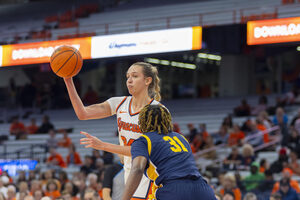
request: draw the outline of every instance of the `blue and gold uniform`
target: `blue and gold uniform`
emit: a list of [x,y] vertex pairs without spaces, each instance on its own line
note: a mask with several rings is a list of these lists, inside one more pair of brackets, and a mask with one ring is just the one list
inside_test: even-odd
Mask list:
[[189,143],[187,141],[184,137],[177,133],[173,132],[166,134],[159,134],[156,132],[144,133],[139,139],[138,139],[133,142],[131,150],[132,158],[133,159],[139,156],[142,156],[146,158],[148,162],[145,171],[145,175],[154,182],[153,189],[153,199],[162,200],[202,200],[216,200],[213,191],[200,174],[196,166]]

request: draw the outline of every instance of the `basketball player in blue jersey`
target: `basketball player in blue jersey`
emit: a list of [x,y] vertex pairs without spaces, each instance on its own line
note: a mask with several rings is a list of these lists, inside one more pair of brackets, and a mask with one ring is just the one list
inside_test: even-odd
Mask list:
[[196,166],[189,143],[187,141],[184,137],[177,133],[172,131],[172,123],[171,116],[167,109],[160,105],[146,105],[141,111],[139,117],[139,125],[141,130],[144,134],[138,139],[133,142],[131,147],[132,161],[132,167],[128,178],[126,184],[122,200],[130,200],[141,180],[144,172],[147,177],[154,182],[152,196],[148,199],[167,200],[216,200],[213,190],[201,176]]

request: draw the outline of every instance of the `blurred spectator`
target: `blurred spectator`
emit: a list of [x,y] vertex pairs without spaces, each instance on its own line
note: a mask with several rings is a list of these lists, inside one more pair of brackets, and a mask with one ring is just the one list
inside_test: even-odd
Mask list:
[[282,139],[282,145],[289,148],[289,149],[297,152],[298,156],[300,155],[300,138],[299,134],[295,128],[291,128],[290,130],[290,134],[284,135]]
[[13,185],[9,185],[7,188],[7,200],[16,200],[16,187]]
[[205,142],[202,136],[203,135],[199,133],[197,134],[196,134],[191,144],[190,145],[193,153],[200,151],[198,150],[203,150],[205,145]]
[[248,194],[247,192],[243,199],[244,200],[257,200],[257,196],[253,193],[252,192],[248,192]]
[[27,127],[27,131],[29,134],[33,134],[37,133],[38,129],[38,125],[37,127],[35,118],[32,118],[31,120],[31,124]]
[[[291,170],[288,168],[284,168],[284,170],[282,172],[282,180],[286,180],[288,181],[290,186],[298,193],[300,193],[300,189],[299,184],[296,180],[291,179],[292,177],[292,170]],[[274,193],[278,191],[280,186],[280,182],[276,182],[273,187],[272,193]]]
[[229,169],[231,170],[235,170],[237,169],[237,165],[238,167],[242,162],[243,157],[239,154],[239,151],[237,147],[232,147],[232,150],[230,154],[223,162],[223,168],[227,170]]
[[287,162],[288,164],[288,159],[287,152],[285,148],[281,148],[279,152],[278,153],[278,160],[277,160],[271,164],[270,169],[272,173],[279,173],[283,170],[284,164],[285,166]]
[[53,148],[57,148],[58,146],[58,139],[56,138],[56,134],[54,130],[52,129],[50,129],[49,132],[49,137],[46,141],[46,145],[48,149]]
[[87,177],[87,188],[97,191],[98,191],[98,177],[97,175],[93,173],[89,173]]
[[66,171],[60,171],[59,174],[57,182],[58,180],[59,182],[61,187],[59,189],[63,188],[64,185],[68,182],[69,182],[68,175]]
[[41,186],[41,182],[38,180],[32,180],[30,183],[30,193],[33,197],[35,193],[35,192],[41,190],[42,189]]
[[102,158],[98,158],[96,161],[95,166],[93,172],[94,173],[99,177],[101,177],[102,179],[103,172],[105,168],[104,162]]
[[244,140],[244,142],[246,142],[250,144],[254,147],[256,147],[263,144],[264,143],[265,135],[267,134],[262,135],[261,133],[260,135],[260,130],[259,130],[256,122],[254,121],[252,121],[251,127],[251,131],[249,132],[248,133]]
[[100,200],[99,194],[95,191],[93,190],[86,190],[86,192],[84,194],[84,200]]
[[264,174],[260,173],[259,170],[259,164],[256,162],[254,162],[251,164],[250,171],[251,174],[245,177],[243,181],[246,189],[247,191],[251,191],[258,188],[259,185],[265,178]]
[[[222,194],[216,193],[215,194],[216,200],[222,200],[223,199],[221,195]],[[232,197],[234,198],[233,195]]]
[[211,136],[207,136],[205,144],[203,150],[206,150],[211,149],[211,150],[203,154],[202,155],[203,158],[213,160],[217,158],[217,154],[215,149],[213,148],[215,147],[213,139]]
[[198,132],[196,128],[195,128],[193,124],[189,123],[188,125],[187,123],[187,126],[189,130],[189,134],[188,135],[189,141],[190,143],[194,141],[194,137],[196,136]]
[[215,134],[214,140],[215,138],[215,143],[216,145],[221,144],[227,144],[229,136],[228,131],[228,129],[226,125],[222,125],[219,130],[217,134]]
[[228,145],[230,146],[241,145],[242,143],[242,141],[245,137],[245,133],[239,129],[241,128],[236,124],[234,124],[233,128],[233,132],[230,133],[228,141]]
[[18,186],[18,191],[16,195],[16,199],[23,199],[19,197],[21,197],[21,193],[24,193],[25,195],[25,196],[29,194],[28,186],[27,182],[20,182]]
[[228,131],[228,132],[232,132],[233,128],[233,126],[232,115],[229,115],[223,119],[222,126],[226,126],[226,127]]
[[282,135],[284,135],[288,134],[288,118],[283,109],[284,108],[278,107],[276,110],[276,114],[273,119],[273,124],[275,125],[279,125],[281,130]]
[[184,134],[182,133],[180,127],[178,123],[173,123],[173,131],[178,133],[182,135]]
[[60,192],[58,188],[58,186],[55,180],[49,180],[47,183],[45,194],[47,196],[51,198],[51,199],[55,199],[61,196]]
[[282,198],[281,194],[277,192],[278,193],[275,193],[271,194],[269,200],[282,200]]
[[83,98],[83,100],[84,104],[89,105],[95,104],[99,102],[99,98],[97,93],[93,89],[91,85],[90,86],[89,84],[88,89]]
[[86,175],[87,175],[93,171],[92,164],[92,160],[91,156],[86,155],[84,161],[84,162],[80,169],[80,172],[82,172]]
[[77,151],[76,153],[76,148],[74,144],[73,143],[70,147],[69,145],[69,154],[67,156],[66,161],[67,159],[67,164],[68,166],[73,164],[74,165],[81,165],[82,163],[80,156],[80,155]]
[[276,192],[279,192],[281,195],[283,200],[297,200],[299,199],[298,196],[297,192],[292,188],[288,180],[286,179],[284,179],[280,181],[280,186],[279,191]]
[[34,170],[30,170],[29,173],[28,177],[28,181],[31,181],[36,179],[36,174]]
[[57,166],[65,168],[66,166],[65,162],[64,161],[62,156],[57,152],[55,148],[50,148],[50,155],[47,160],[47,164],[54,166]]
[[251,114],[252,115],[257,116],[260,112],[268,110],[267,109],[268,100],[266,96],[261,96],[259,99],[258,105],[253,108],[252,107]]
[[[298,109],[297,115],[293,118],[290,125],[293,126],[295,126],[296,121],[299,119],[300,119],[300,109]],[[299,121],[300,123],[300,120]]]
[[58,143],[58,146],[68,148],[72,145],[72,141],[70,137],[68,137],[68,134],[65,130],[63,133],[63,138],[60,139]]
[[38,133],[48,133],[49,131],[49,130],[53,129],[54,131],[54,126],[49,120],[49,118],[46,114],[43,118],[43,121],[37,132]]
[[6,187],[9,182],[9,181],[8,177],[4,176],[0,176],[0,193],[2,193],[6,199],[7,197],[7,187]]
[[92,152],[92,157],[91,155],[92,163],[92,167],[95,167],[96,163],[97,158],[98,159],[102,159],[102,157],[101,152],[103,155],[103,151],[98,151],[100,150],[93,149]]
[[223,197],[222,200],[235,200],[235,197],[233,193],[231,192],[226,192]]
[[21,182],[26,182],[27,180],[26,179],[26,175],[25,171],[21,170],[19,171],[18,172],[18,176],[17,183],[19,184]]
[[26,129],[23,123],[19,121],[18,117],[14,117],[10,127],[10,134],[15,136],[16,138],[16,140],[22,139],[26,139],[27,138]]
[[269,118],[269,116],[267,112],[265,111],[261,111],[263,112],[260,112],[257,118],[265,127],[267,129],[273,128],[272,127],[272,122]]
[[273,188],[273,186],[275,183],[273,176],[273,175],[270,170],[266,170],[264,173],[265,177],[265,180],[262,181],[258,187],[258,190],[262,192],[264,192],[271,193],[271,192]]
[[234,108],[234,112],[235,116],[249,116],[250,114],[251,109],[249,104],[247,103],[246,99],[242,99],[241,101],[241,105],[237,106],[239,107]]
[[297,132],[299,135],[300,131],[300,118],[296,120],[294,126],[292,126]]
[[125,183],[124,182],[124,175],[123,164],[120,162],[116,163],[114,163],[114,164],[107,167],[104,172],[103,187],[103,200],[116,200],[121,199],[122,196]]
[[284,109],[280,107],[279,106],[276,110],[276,114],[273,119],[273,124],[276,125],[280,125],[282,124],[287,125],[288,121],[288,118],[284,111]]
[[76,196],[78,192],[78,188],[71,182],[67,182],[67,184],[66,182],[64,186],[63,184],[62,190],[65,194],[69,194],[71,195],[71,199],[76,200],[78,199]]
[[252,128],[252,120],[251,119],[247,119],[243,124],[241,128],[242,131],[248,133],[246,132],[251,132]]
[[209,135],[207,131],[206,124],[205,123],[201,123],[200,125],[199,123],[199,133],[203,136],[201,137],[205,140],[203,141],[206,141],[206,139]]
[[290,151],[289,158],[290,156],[290,161],[286,167],[290,168],[294,174],[299,175],[300,175],[300,164],[298,162],[298,156],[296,152],[294,151]]
[[252,161],[253,163],[255,159],[254,151],[253,147],[249,144],[244,144],[242,150],[242,161],[241,165],[246,167],[251,165]]
[[41,200],[44,195],[43,191],[41,190],[36,190],[33,194],[34,200]]
[[264,158],[260,160],[260,165],[259,172],[263,173],[267,170],[269,169],[269,165],[266,159],[265,160]]
[[258,117],[256,120],[256,127],[258,131],[259,129],[259,132],[264,132],[265,134],[263,136],[263,143],[268,143],[270,141],[269,137],[269,133],[265,131],[267,130],[267,129],[264,124],[263,121],[261,121]]
[[232,174],[226,174],[224,178],[222,186],[224,187],[220,190],[220,193],[223,197],[224,199],[224,195],[228,192],[230,192],[234,194],[234,200],[241,200],[242,196],[240,189],[237,187],[236,182],[235,176]]

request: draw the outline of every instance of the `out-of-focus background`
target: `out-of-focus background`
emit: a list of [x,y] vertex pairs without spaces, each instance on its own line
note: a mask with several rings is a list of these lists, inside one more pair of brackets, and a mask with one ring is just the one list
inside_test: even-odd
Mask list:
[[80,73],[73,79],[78,92],[85,105],[100,103],[111,97],[128,95],[126,84],[126,71],[131,64],[141,61],[150,63],[158,68],[161,84],[162,103],[171,111],[175,129],[189,140],[199,170],[218,194],[225,199],[268,199],[272,198],[297,199],[300,193],[300,105],[300,56],[300,0],[89,0],[63,0],[57,1],[29,0],[0,0],[0,192],[4,199],[40,199],[43,195],[56,199],[83,199],[86,194],[93,190],[95,199],[105,199],[102,192],[106,169],[119,161],[118,157],[109,153],[85,148],[79,144],[80,131],[86,131],[108,142],[118,144],[117,123],[115,117],[98,120],[79,121],[76,116],[70,102],[63,80],[52,72],[49,63],[49,57],[55,48],[62,44],[72,45],[80,50],[85,62]]

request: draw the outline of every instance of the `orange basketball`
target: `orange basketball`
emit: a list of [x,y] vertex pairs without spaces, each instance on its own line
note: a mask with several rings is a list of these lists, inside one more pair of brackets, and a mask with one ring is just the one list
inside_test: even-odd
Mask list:
[[55,50],[51,56],[50,61],[51,68],[53,72],[57,75],[61,77],[66,77],[64,78],[72,77],[78,74],[82,67],[83,61],[80,53],[76,48],[69,46],[61,46]]

